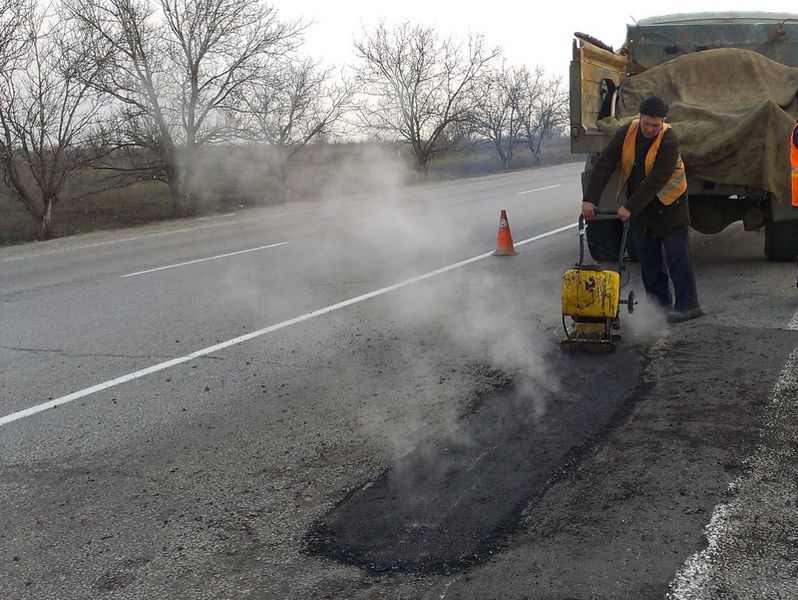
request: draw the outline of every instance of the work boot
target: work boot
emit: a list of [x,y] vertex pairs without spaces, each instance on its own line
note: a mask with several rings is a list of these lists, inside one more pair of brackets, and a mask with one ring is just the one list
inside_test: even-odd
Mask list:
[[705,314],[704,313],[700,306],[682,310],[672,310],[667,314],[666,319],[669,323],[675,323],[687,321]]

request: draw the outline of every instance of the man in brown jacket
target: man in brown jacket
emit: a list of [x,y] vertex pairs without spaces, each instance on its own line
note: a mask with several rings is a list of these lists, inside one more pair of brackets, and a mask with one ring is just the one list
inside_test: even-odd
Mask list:
[[[621,127],[601,153],[590,174],[582,204],[582,215],[587,218],[593,217],[601,195],[615,169],[620,165],[626,200],[617,210],[618,217],[624,221],[631,219],[630,234],[639,256],[642,280],[646,293],[664,307],[674,307],[667,316],[669,322],[685,321],[702,315],[689,248],[689,214],[687,200],[687,187],[677,136],[664,121],[668,108],[660,98],[651,96],[640,104],[640,117]],[[669,276],[675,292],[675,305],[671,303]],[[663,261],[663,252],[667,266],[667,271]]]

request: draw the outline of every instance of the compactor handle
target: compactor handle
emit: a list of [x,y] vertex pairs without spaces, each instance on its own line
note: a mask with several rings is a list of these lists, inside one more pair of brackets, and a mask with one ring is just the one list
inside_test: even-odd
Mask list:
[[595,214],[598,215],[610,215],[618,217],[617,216],[617,209],[605,208],[596,207],[595,210]]
[[[579,265],[584,265],[584,248],[586,236],[586,230],[587,226],[585,217],[580,214],[579,216],[578,229],[580,250],[579,261]],[[627,242],[630,223],[630,219],[626,219],[623,223],[623,230],[621,242],[618,255],[618,270],[620,273],[623,267],[622,264]],[[595,212],[596,215],[611,215],[620,218],[617,214],[617,209],[603,208],[596,207]]]

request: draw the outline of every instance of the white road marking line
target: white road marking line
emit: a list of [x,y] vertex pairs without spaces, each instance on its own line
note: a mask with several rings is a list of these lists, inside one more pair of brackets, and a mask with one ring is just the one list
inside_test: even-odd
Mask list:
[[196,221],[205,221],[210,220],[216,218],[226,218],[237,215],[235,214],[237,213],[224,213],[226,214],[208,216],[202,217],[197,218]]
[[16,256],[9,257],[0,259],[0,263],[12,262],[25,259],[34,258],[70,251],[81,250],[135,241],[149,238],[188,232],[205,229],[250,222],[250,219],[240,219],[232,221],[227,221],[218,223],[199,225],[196,226],[144,234],[100,242],[56,248],[49,250]]
[[120,278],[126,278],[154,272],[189,265],[228,257],[276,247],[286,245],[288,242],[281,242],[249,249],[238,251],[190,261],[149,269],[120,276]]
[[447,594],[450,586],[457,581],[461,579],[462,575],[458,575],[446,583],[440,596],[439,595],[439,600],[445,600]]
[[557,184],[553,185],[524,191],[518,193],[517,195],[523,195],[546,190],[556,188],[561,186],[561,184]]
[[[735,544],[734,540],[740,537],[741,531],[746,525],[745,511],[759,499],[751,495],[758,493],[764,479],[778,480],[778,475],[772,473],[773,452],[761,443],[756,448],[753,455],[746,461],[749,474],[738,478],[729,485],[729,491],[735,494],[734,499],[727,503],[715,505],[709,524],[704,528],[708,546],[687,558],[670,583],[666,600],[710,600],[713,596],[713,584],[717,582],[718,570],[724,568],[723,554],[729,544]],[[760,435],[763,440],[778,437],[776,430],[785,415],[779,415],[787,401],[794,403],[793,393],[798,386],[798,348],[788,358],[773,389],[765,418],[766,422],[764,429]],[[790,330],[798,330],[798,311],[786,326]],[[748,557],[749,562],[754,558]]]
[[[0,426],[22,419],[46,410],[143,377],[244,342],[308,320],[388,293],[407,286],[454,270],[479,261],[493,255],[491,251],[473,257],[376,290],[293,318],[199,350],[187,355],[169,360],[95,385],[26,409],[0,417]],[[518,242],[514,246],[525,245],[577,227],[577,222]]]

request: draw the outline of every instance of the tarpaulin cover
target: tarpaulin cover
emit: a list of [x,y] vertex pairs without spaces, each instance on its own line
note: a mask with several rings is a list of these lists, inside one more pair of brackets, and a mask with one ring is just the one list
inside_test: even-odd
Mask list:
[[681,152],[688,172],[710,181],[759,188],[769,191],[782,200],[789,198],[789,137],[798,115],[798,69],[782,65],[754,52],[738,49],[713,49],[682,56],[624,80],[620,86],[617,119],[607,118],[599,121],[599,127],[608,134],[637,115],[640,102],[650,95],[660,96],[669,106],[667,122],[671,124],[680,141]]

